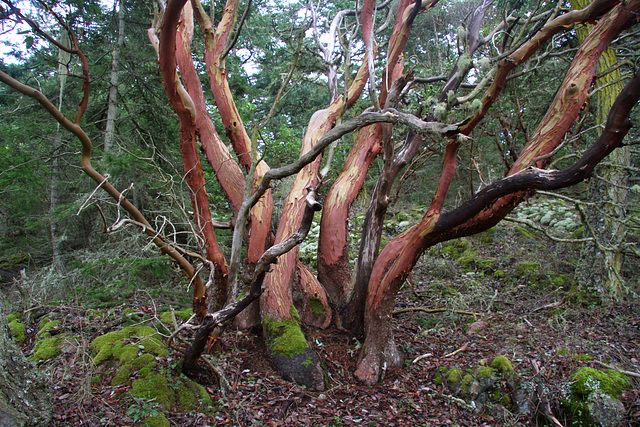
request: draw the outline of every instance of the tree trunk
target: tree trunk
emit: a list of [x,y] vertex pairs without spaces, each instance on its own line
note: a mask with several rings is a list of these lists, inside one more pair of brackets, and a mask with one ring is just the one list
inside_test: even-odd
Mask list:
[[108,100],[108,105],[107,118],[104,141],[104,149],[105,153],[111,151],[115,134],[115,123],[117,118],[119,67],[119,59],[120,51],[124,43],[124,0],[119,0],[118,17],[118,36],[112,52],[112,64],[110,80],[110,86]]
[[[629,192],[629,173],[626,167],[630,166],[630,147],[623,147],[610,155],[608,165],[600,165],[596,170],[596,175],[604,179],[592,178],[589,183],[589,201],[596,203],[587,207],[585,220],[589,223],[589,230],[594,233],[597,244],[585,243],[582,250],[579,264],[577,268],[577,275],[582,285],[596,290],[604,297],[619,301],[627,291],[622,272],[624,257],[622,253],[622,244],[626,241],[627,229],[624,222],[627,212],[626,206]],[[607,118],[607,114],[623,87],[620,69],[616,67],[618,61],[615,51],[609,47],[602,55],[598,64],[599,73],[607,72],[595,82],[596,87],[604,87],[594,96],[596,106],[595,119],[599,134]],[[587,36],[591,26],[582,26],[577,29],[578,38],[581,43]],[[572,0],[573,9],[586,7],[591,2],[586,0]]]
[[8,427],[20,427],[28,425],[35,426],[49,426],[52,418],[52,407],[50,386],[32,363],[28,362],[22,352],[11,339],[5,315],[0,311],[0,425]]
[[[356,375],[363,383],[372,384],[378,382],[386,369],[398,366],[399,355],[394,344],[391,323],[391,315],[396,295],[402,284],[424,250],[445,237],[454,227],[442,228],[441,208],[455,169],[455,160],[459,143],[451,141],[447,146],[444,161],[444,167],[439,186],[429,209],[420,223],[390,241],[379,255],[372,271],[365,315],[366,337]],[[639,9],[640,1],[636,1],[625,11],[626,5],[619,5],[601,19],[577,52],[573,62],[551,106],[531,139],[508,174],[514,176],[531,166],[543,167],[545,161],[539,158],[552,152],[561,142],[565,134],[574,122],[585,102],[586,95],[595,77],[596,65],[601,54],[608,45],[628,24],[635,9]],[[476,232],[493,222],[492,218],[498,214],[503,216],[525,196],[518,196],[518,191],[513,191],[513,195],[502,198],[479,213],[454,210],[444,215],[449,218],[459,215],[457,227]],[[480,115],[485,114],[488,107],[496,98],[503,84],[498,76],[483,98],[483,107],[463,128],[462,133],[468,135],[478,121]],[[535,37],[513,54],[522,58],[533,53],[540,45]],[[566,16],[547,24],[545,37],[549,37],[554,31],[553,26],[567,20]],[[507,59],[512,65],[517,61]]]

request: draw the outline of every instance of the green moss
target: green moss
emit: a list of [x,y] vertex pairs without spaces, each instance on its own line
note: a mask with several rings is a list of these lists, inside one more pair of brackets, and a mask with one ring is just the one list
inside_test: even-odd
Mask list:
[[571,386],[571,390],[574,396],[581,399],[587,398],[589,394],[596,391],[600,391],[618,400],[622,393],[622,390],[631,386],[631,383],[625,375],[617,371],[610,369],[604,371],[586,367],[582,367],[572,376],[573,382]]
[[147,337],[142,340],[140,344],[144,349],[145,351],[160,357],[164,357],[168,355],[168,352],[164,344],[157,339],[153,337]]
[[136,369],[140,369],[150,365],[154,362],[155,362],[155,358],[156,357],[151,354],[145,353],[136,358],[131,362],[131,366]]
[[495,372],[494,368],[484,366],[483,367],[479,367],[476,372],[476,377],[479,379],[490,378]]
[[308,305],[311,310],[314,317],[321,317],[325,312],[325,308],[321,301],[313,298],[308,301]]
[[460,388],[462,381],[463,377],[463,373],[460,369],[456,368],[452,368],[447,371],[446,375],[446,379],[447,385],[450,391],[455,392]]
[[[493,227],[478,235],[478,236],[481,242],[485,244],[488,244],[493,242],[495,235],[496,231],[496,227]],[[479,105],[475,102],[479,100],[474,100],[472,105],[473,109],[481,108],[482,104],[480,100],[480,102],[480,107],[477,106]]]
[[[175,318],[181,320],[186,321],[190,319],[193,314],[193,310],[190,308],[186,308],[178,311],[174,311]],[[171,311],[166,311],[160,314],[160,320],[167,324],[172,324],[173,320],[172,321]]]
[[467,374],[462,378],[461,385],[461,395],[464,397],[468,397],[471,387],[475,381],[475,379],[472,375],[468,374]]
[[520,226],[516,226],[515,228],[516,232],[517,232],[522,236],[529,239],[535,239],[536,237],[531,231],[524,227]]
[[514,374],[516,374],[512,364],[508,358],[504,356],[498,356],[494,358],[490,365],[493,369],[497,370],[503,378],[505,378]]
[[155,415],[150,415],[145,418],[145,425],[148,427],[170,427],[171,424],[163,413],[159,413]]
[[288,319],[278,322],[268,317],[263,320],[263,327],[265,332],[265,336],[268,337],[269,346],[272,354],[290,357],[303,353],[308,346],[308,344],[301,330],[298,322],[294,320]]
[[482,271],[492,270],[494,265],[497,261],[498,260],[492,259],[488,259],[478,258],[476,261],[477,270],[478,269]]
[[570,353],[568,349],[566,348],[561,348],[557,350],[557,354],[563,356],[569,355]]
[[474,256],[463,256],[459,258],[458,257],[457,261],[460,265],[464,271],[470,271],[474,269],[476,262],[476,260]]
[[36,337],[49,337],[50,335],[49,331],[54,328],[60,325],[61,324],[60,320],[51,321],[47,318],[43,318],[39,324],[39,330],[36,335]]
[[120,385],[129,379],[131,375],[131,365],[129,364],[124,364],[126,365],[122,365],[114,376],[111,381],[111,385],[114,386]]
[[11,334],[17,344],[23,343],[26,339],[26,326],[22,323],[15,319],[9,322],[9,326]]
[[441,386],[443,383],[443,378],[446,373],[448,370],[448,368],[444,366],[439,366],[434,377],[433,383],[437,386]]
[[506,272],[502,270],[496,270],[493,274],[494,277],[497,278],[502,278],[506,277]]
[[102,376],[100,374],[96,374],[98,375],[93,376],[91,380],[91,383],[94,384],[100,384],[102,380]]
[[[140,340],[140,345],[142,345],[147,352],[152,353],[158,356],[165,356],[168,352],[159,341],[150,337],[156,333],[156,330],[147,326],[137,325],[139,326],[129,326],[117,331],[110,332],[95,338],[89,346],[95,354],[93,361],[97,365],[107,360],[114,358],[119,358],[125,353],[125,359],[129,357],[133,358],[133,348],[129,345],[136,345],[135,341]],[[128,339],[134,341],[134,344],[125,345],[124,341]],[[135,353],[137,354],[139,350],[139,346]]]
[[576,360],[584,361],[588,361],[593,360],[593,357],[585,354],[580,354],[578,355],[573,355],[572,358]]
[[139,346],[135,344],[128,344],[121,347],[118,351],[113,353],[113,358],[118,358],[121,364],[130,363],[133,359],[137,357],[140,350]]
[[152,367],[150,366],[146,366],[148,367],[141,368],[138,374],[139,377],[142,378],[147,378],[151,375],[152,371]]
[[61,352],[60,346],[61,344],[61,339],[54,337],[49,338],[45,338],[37,341],[34,347],[33,353],[28,359],[35,362],[43,360],[47,360],[58,356]]
[[131,392],[133,396],[138,398],[153,399],[159,404],[168,409],[175,405],[176,401],[176,397],[173,389],[169,386],[166,378],[159,374],[151,374],[150,377],[133,380]]
[[178,385],[177,393],[180,406],[185,410],[190,410],[195,407],[196,403],[196,397],[193,392],[189,389],[185,383],[181,382]]
[[8,315],[7,314],[6,318],[9,323],[16,320],[20,319],[21,316],[17,313],[12,313]]
[[523,261],[515,265],[515,273],[514,273],[516,277],[525,277],[534,274],[539,273],[541,266],[539,262],[531,261]]
[[442,252],[451,256],[451,258],[456,259],[460,258],[465,251],[471,246],[468,240],[464,238],[460,238],[462,239],[455,240],[449,243],[443,247]]
[[549,272],[549,280],[552,285],[559,288],[569,284],[572,279],[567,275],[553,272]]
[[292,319],[299,323],[301,322],[301,319],[299,314],[295,306],[293,305],[292,304],[289,310],[289,313]]

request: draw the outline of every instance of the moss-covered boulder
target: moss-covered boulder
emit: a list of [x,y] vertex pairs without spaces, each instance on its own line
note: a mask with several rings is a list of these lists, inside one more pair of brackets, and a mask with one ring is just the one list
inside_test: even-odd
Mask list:
[[[147,399],[156,403],[166,410],[174,410],[189,411],[195,410],[207,412],[212,409],[212,401],[206,389],[178,372],[161,366],[160,359],[168,356],[169,352],[165,344],[159,337],[155,329],[144,325],[131,326],[96,337],[90,345],[94,355],[93,360],[100,370],[102,366],[107,367],[99,372],[100,378],[106,377],[111,385],[131,384],[130,393],[138,399]],[[160,413],[146,419],[147,425],[165,425],[163,421],[167,419]],[[108,375],[114,372],[113,376],[109,379]]]
[[34,347],[32,355],[28,359],[35,362],[51,359],[58,356],[62,353],[61,345],[63,344],[63,336],[54,337],[44,338],[37,341]]
[[506,411],[520,412],[524,402],[528,401],[529,395],[521,389],[520,378],[509,359],[504,356],[498,356],[491,361],[482,360],[479,365],[472,369],[468,369],[466,372],[458,368],[449,368],[439,367],[434,382],[437,386],[445,383],[450,393],[458,396],[479,410],[489,409],[491,413],[500,413]]
[[16,319],[9,321],[8,325],[10,329],[11,336],[12,336],[15,342],[19,344],[24,342],[26,339],[26,325],[20,322]]
[[572,426],[590,426],[594,425],[606,427],[612,427],[620,424],[626,412],[624,406],[619,400],[623,390],[631,386],[630,380],[623,374],[612,369],[600,370],[587,367],[581,367],[573,374],[570,388],[571,393],[562,403]]

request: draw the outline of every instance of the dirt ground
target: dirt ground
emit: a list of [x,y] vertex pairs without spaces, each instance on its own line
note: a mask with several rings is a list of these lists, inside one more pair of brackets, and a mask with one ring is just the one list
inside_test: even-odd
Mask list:
[[[568,283],[561,287],[531,283],[539,279],[511,277],[515,264],[533,251],[542,265],[541,270],[573,274],[567,254],[557,255],[553,246],[536,240],[519,252],[510,246],[493,242],[480,247],[477,255],[498,260],[491,271],[464,271],[457,262],[442,254],[442,247],[423,259],[400,294],[395,309],[418,308],[432,311],[403,312],[395,316],[395,340],[405,356],[405,368],[394,372],[387,372],[382,382],[372,387],[360,385],[353,377],[361,342],[334,330],[307,330],[309,342],[323,360],[328,388],[322,392],[309,391],[280,379],[268,360],[258,331],[227,331],[220,351],[207,356],[222,376],[217,384],[207,386],[217,408],[213,413],[167,413],[171,426],[231,426],[341,426],[364,425],[407,426],[491,426],[544,425],[544,420],[535,417],[535,410],[526,414],[477,412],[434,381],[439,367],[473,368],[499,355],[507,356],[525,383],[541,385],[538,397],[548,400],[552,413],[565,425],[559,402],[578,367],[604,368],[602,363],[635,373],[640,373],[640,310],[635,300],[613,306],[602,303]],[[54,425],[140,425],[129,410],[133,397],[122,398],[123,387],[92,383],[89,343],[94,336],[109,331],[110,323],[86,325],[86,309],[80,304],[46,308],[64,321],[62,327],[87,338],[76,351],[39,363],[39,367],[50,374],[55,404]],[[640,378],[631,376],[632,388],[625,391],[622,397],[627,413],[623,425],[640,425]],[[110,309],[116,317],[126,308],[152,315],[159,309],[143,293],[134,300]],[[174,370],[181,353],[176,352],[161,362],[168,371]],[[24,343],[25,354],[31,352],[32,336]],[[541,375],[534,379],[534,365],[540,365]],[[494,272],[499,268],[506,272],[506,277]]]

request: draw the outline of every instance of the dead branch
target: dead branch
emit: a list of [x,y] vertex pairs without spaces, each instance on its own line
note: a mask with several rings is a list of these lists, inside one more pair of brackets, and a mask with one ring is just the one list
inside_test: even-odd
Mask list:
[[419,311],[429,313],[451,312],[456,314],[460,314],[469,315],[477,317],[485,317],[485,315],[481,313],[466,311],[450,309],[446,308],[430,309],[422,307],[414,307],[408,308],[398,310],[393,312],[392,315],[398,315],[403,313]]
[[638,378],[640,378],[640,373],[638,373],[630,371],[623,370],[613,366],[607,364],[600,361],[595,361],[593,362],[608,369],[611,369],[617,371],[626,375],[631,376]]
[[452,352],[441,357],[442,358],[448,358],[456,355],[467,350],[468,346],[469,343],[465,343],[463,346],[456,350]]

